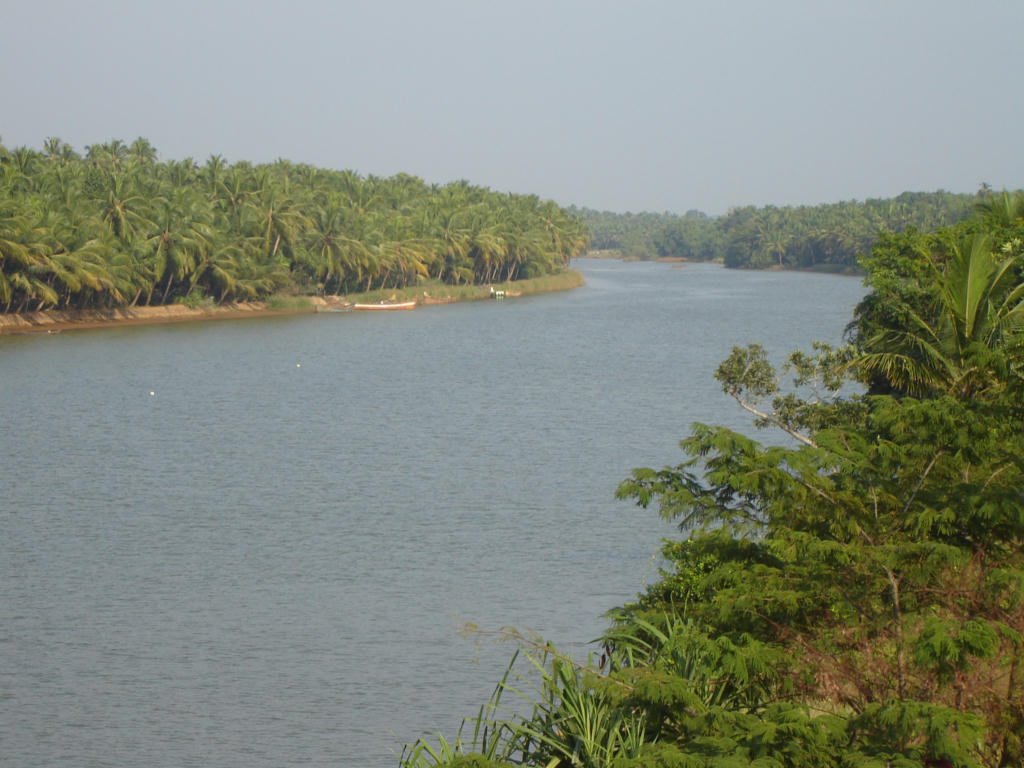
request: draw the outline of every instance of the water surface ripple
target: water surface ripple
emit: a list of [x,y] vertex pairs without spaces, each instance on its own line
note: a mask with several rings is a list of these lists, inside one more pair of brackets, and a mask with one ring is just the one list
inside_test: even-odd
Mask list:
[[0,428],[7,454],[0,470],[0,764],[16,766],[390,766],[420,732],[453,729],[487,697],[513,649],[459,635],[461,623],[529,628],[579,653],[603,628],[602,612],[630,598],[656,575],[659,538],[674,532],[654,514],[614,501],[613,490],[634,466],[676,463],[679,443],[693,421],[746,425],[711,375],[731,346],[759,340],[778,357],[817,338],[837,341],[863,289],[856,278],[728,271],[711,265],[670,266],[582,260],[587,287],[564,294],[420,309],[413,313],[325,315],[0,338]]

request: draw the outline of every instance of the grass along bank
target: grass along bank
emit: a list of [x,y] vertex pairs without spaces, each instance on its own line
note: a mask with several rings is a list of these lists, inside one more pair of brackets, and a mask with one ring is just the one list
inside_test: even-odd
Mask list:
[[197,301],[160,306],[126,307],[111,309],[74,310],[0,314],[0,334],[53,333],[64,331],[130,325],[147,325],[206,320],[250,318],[314,313],[321,309],[356,303],[378,303],[382,301],[416,301],[423,305],[475,301],[489,298],[491,287],[511,298],[525,295],[573,289],[584,284],[583,274],[569,268],[559,273],[531,279],[485,285],[469,285],[453,286],[434,281],[404,288],[328,297],[283,294],[272,296],[265,301],[215,305],[207,301]]
[[491,289],[504,292],[506,297],[512,298],[527,295],[575,289],[584,285],[583,275],[575,270],[567,269],[558,273],[535,278],[482,285],[453,285],[432,281],[399,289],[387,289],[348,294],[340,298],[351,303],[367,303],[416,301],[420,304],[427,305],[483,300],[491,297]]

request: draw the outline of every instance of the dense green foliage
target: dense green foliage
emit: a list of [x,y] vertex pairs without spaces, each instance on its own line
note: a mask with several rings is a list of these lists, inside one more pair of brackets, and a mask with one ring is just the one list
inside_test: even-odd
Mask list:
[[956,223],[968,215],[977,200],[976,196],[939,191],[932,193],[905,193],[891,199],[874,199],[801,207],[749,206],[732,209],[721,217],[710,217],[698,211],[691,211],[681,216],[668,213],[619,214],[583,209],[578,212],[592,232],[592,248],[617,251],[634,258],[682,257],[691,260],[720,260],[728,267],[743,268],[783,267],[788,268],[854,269],[858,256],[870,250],[881,231],[900,232],[911,227],[924,231]]
[[[792,353],[786,366],[794,387],[784,392],[778,372],[758,345],[735,349],[715,373],[725,391],[756,417],[758,426],[782,429],[783,444],[767,446],[730,429],[699,424],[682,444],[687,459],[674,467],[635,470],[618,494],[681,524],[682,538],[665,542],[663,575],[632,604],[614,610],[600,660],[579,665],[537,643],[525,643],[539,686],[525,715],[498,717],[494,702],[474,719],[475,737],[431,751],[422,740],[405,754],[407,766],[457,765],[602,766],[621,768],[1007,768],[1024,764],[1024,243],[1024,195],[985,198],[971,220],[927,236],[912,232],[886,236],[863,262],[872,292],[857,309],[851,346]],[[524,689],[506,678],[496,693]],[[851,395],[850,378],[867,386]]]
[[867,283],[873,290],[857,308],[852,328],[855,342],[866,354],[861,364],[876,391],[888,391],[888,386],[914,394],[954,393],[966,398],[1003,387],[1024,354],[1020,333],[1023,265],[1020,258],[1024,250],[1024,195],[1003,193],[986,197],[976,205],[977,216],[959,226],[924,235],[916,230],[885,235],[862,263],[868,273]]
[[637,259],[651,259],[661,257],[678,257],[700,260],[720,259],[723,251],[723,243],[717,220],[699,211],[690,211],[682,216],[670,213],[617,213],[587,209],[568,209],[585,222],[591,233],[591,248],[597,251],[610,251],[625,257]]
[[281,160],[271,164],[229,163],[214,155],[201,166],[190,159],[160,162],[150,143],[141,138],[129,145],[117,140],[87,147],[83,158],[61,140],[49,139],[42,150],[0,148],[0,312],[152,304],[207,297],[218,302],[262,298],[279,291],[332,294],[413,285],[430,278],[452,284],[500,282],[556,272],[587,246],[582,223],[555,204],[533,196],[502,194],[461,181],[438,187],[408,175],[363,178],[350,171],[331,171]]

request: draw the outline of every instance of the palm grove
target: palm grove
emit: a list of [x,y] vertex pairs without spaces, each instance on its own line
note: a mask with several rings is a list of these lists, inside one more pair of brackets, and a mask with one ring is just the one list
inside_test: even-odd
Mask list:
[[[592,248],[617,252],[624,256],[643,259],[673,257],[694,260],[716,260],[731,268],[794,268],[827,271],[855,271],[858,255],[870,249],[881,231],[903,231],[912,227],[925,232],[958,222],[970,214],[977,196],[942,192],[906,192],[894,198],[851,201],[799,207],[749,206],[735,207],[722,216],[710,216],[694,209],[681,216],[669,213],[614,213],[583,209],[570,209],[584,220],[592,232]],[[990,191],[984,185],[979,195]]]
[[[1024,195],[987,195],[967,221],[929,233],[885,233],[861,262],[870,292],[855,311],[848,346],[793,353],[779,371],[759,345],[736,348],[715,373],[725,392],[784,440],[770,446],[723,427],[698,424],[682,443],[685,461],[662,469],[638,469],[619,487],[619,495],[679,523],[684,536],[665,542],[662,577],[631,604],[613,610],[600,657],[581,664],[540,641],[520,637],[521,651],[490,701],[454,740],[424,738],[406,749],[403,765],[661,768],[924,768],[1008,768],[1024,762]],[[507,715],[502,698],[519,695],[518,715]]]
[[21,147],[9,150],[0,145],[0,311],[99,308],[200,301],[224,302],[264,298],[278,292],[333,294],[404,287],[431,280],[452,284],[500,282],[556,272],[587,246],[584,225],[555,204],[529,195],[502,194],[461,181],[438,187],[403,173],[390,178],[362,177],[350,171],[331,171],[281,160],[270,164],[230,163],[215,155],[200,165],[190,159],[160,162],[152,145],[142,137],[128,145],[118,140],[86,147],[83,157],[61,139],[47,139],[42,151]]

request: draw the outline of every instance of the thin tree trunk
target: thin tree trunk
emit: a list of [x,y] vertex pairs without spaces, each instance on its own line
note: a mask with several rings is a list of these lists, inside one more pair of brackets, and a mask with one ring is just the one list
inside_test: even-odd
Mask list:
[[897,644],[897,687],[898,697],[902,700],[905,694],[906,675],[904,639],[902,624],[902,614],[899,587],[899,583],[891,569],[885,568],[886,575],[890,584],[892,599],[892,608]]
[[167,297],[171,286],[171,276],[168,277],[162,297],[161,304],[166,304]]
[[1011,715],[1014,719],[1014,727],[1007,727],[1001,742],[1000,748],[1001,754],[998,768],[1010,768],[1020,765],[1021,754],[1018,748],[1014,750],[1013,731],[1019,733],[1021,726],[1024,722],[1024,694],[1021,689],[1024,685],[1024,660],[1022,656],[1024,649],[1016,648],[1013,654],[1009,672],[1007,699]]

